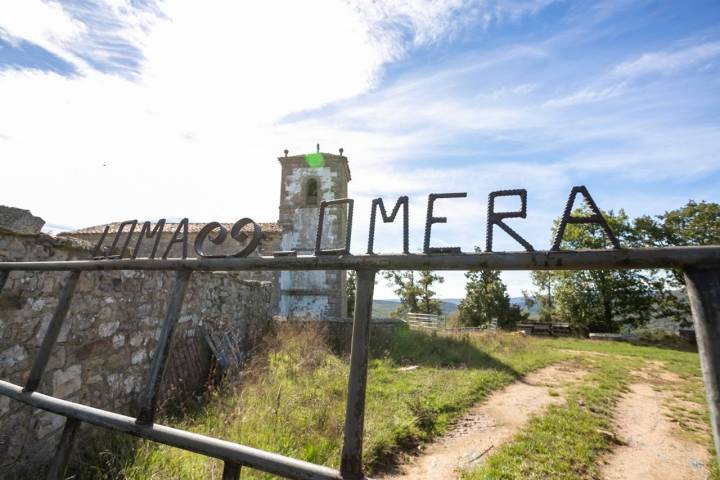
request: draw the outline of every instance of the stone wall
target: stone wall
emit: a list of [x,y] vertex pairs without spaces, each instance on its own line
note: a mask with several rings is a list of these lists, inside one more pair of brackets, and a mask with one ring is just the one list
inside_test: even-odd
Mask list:
[[[133,416],[138,393],[146,387],[147,375],[174,280],[174,272],[119,271],[82,273],[66,320],[38,391],[57,397]],[[272,315],[271,301],[273,286],[268,282],[250,281],[228,273],[194,272],[186,294],[163,387],[165,391],[193,392],[205,382],[210,364],[210,352],[204,340],[206,331],[231,331],[240,351],[249,351],[269,328]],[[0,379],[23,385],[56,305],[67,272],[12,272],[0,296]],[[29,408],[0,395],[0,478],[18,478],[46,463],[53,453],[64,422],[64,417]],[[88,246],[76,240],[55,238],[39,233],[19,233],[0,228],[0,260],[62,260],[86,258],[91,254]]]
[[[238,243],[228,235],[227,239],[219,245],[214,244],[209,238],[204,242],[205,253],[209,255],[233,255],[243,248],[244,244]],[[262,237],[257,249],[250,256],[270,256],[280,248],[281,232],[267,232],[263,231]],[[87,233],[65,232],[60,234],[58,238],[74,238],[84,240],[95,246],[102,237],[102,233]],[[161,258],[167,249],[168,245],[172,239],[173,233],[167,231],[160,234],[160,238],[154,258]],[[149,257],[152,253],[157,237],[142,239],[137,257]],[[190,230],[188,236],[187,258],[192,258],[196,257],[194,245],[198,232]],[[128,245],[128,249],[134,253],[142,226],[140,223],[135,229]],[[173,243],[169,253],[169,257],[179,259],[182,255],[182,243]],[[113,244],[116,234],[112,230],[104,240],[102,246],[108,248]],[[127,240],[128,234],[121,233],[117,245],[122,246]],[[115,254],[119,253],[119,247],[116,247]]]
[[[273,286],[272,300],[273,312],[278,314],[279,296],[279,272],[273,271],[255,271],[251,272],[238,272],[234,275],[244,279],[271,282]],[[258,248],[249,256],[272,256],[274,252],[281,249],[281,233],[274,231],[264,231]],[[209,240],[205,242],[205,254],[220,255],[234,255],[242,246],[228,236],[223,244],[215,245]],[[102,237],[102,233],[88,233],[66,232],[57,237],[56,241],[71,240],[86,242],[94,247]],[[161,258],[174,234],[166,231],[160,235],[160,239],[155,258]],[[149,257],[154,247],[155,237],[142,240],[137,257]],[[188,249],[187,254],[188,258],[195,258],[194,243],[198,232],[191,230],[188,234]],[[178,243],[173,245],[170,251],[170,257],[182,257],[182,245]],[[142,224],[139,224],[129,242],[129,249],[134,249]],[[115,235],[114,230],[104,238],[103,246],[109,248],[114,241]],[[117,244],[123,246],[127,239],[127,234],[121,234]]]

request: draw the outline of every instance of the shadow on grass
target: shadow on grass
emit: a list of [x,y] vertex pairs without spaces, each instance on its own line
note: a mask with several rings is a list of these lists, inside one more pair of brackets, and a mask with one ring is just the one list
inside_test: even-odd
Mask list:
[[626,342],[634,346],[643,347],[652,347],[660,349],[670,350],[683,352],[698,353],[697,345],[686,341],[668,341],[670,342],[663,341],[653,342],[655,341],[637,340],[631,340]]
[[[416,365],[427,368],[444,369],[470,369],[502,372],[513,378],[519,378],[521,373],[495,356],[496,352],[510,350],[525,344],[522,340],[502,340],[469,336],[447,336],[401,328],[391,329],[373,329],[370,342],[372,358],[386,358],[398,365]],[[393,457],[397,452],[411,450],[413,446],[434,436],[442,424],[474,402],[474,397],[449,403],[445,400],[419,395],[407,401],[407,406],[417,420],[415,424],[408,426],[407,437],[392,438],[393,445],[376,454],[374,469],[385,463],[390,469],[398,461]],[[133,438],[106,431],[107,436],[103,441],[99,441],[81,457],[76,459],[69,473],[76,479],[98,478],[102,479],[125,478],[123,473],[133,468],[132,460],[135,450],[144,447]],[[299,358],[306,362],[316,350],[316,358],[323,359],[330,354],[330,343],[345,345],[346,336],[338,335],[336,339],[322,328],[305,325],[294,325],[280,329],[256,355],[257,371],[265,371],[264,366],[263,352],[297,350],[301,353],[296,357],[289,353],[289,359]],[[202,409],[197,410],[182,408],[177,411],[166,409],[172,420],[191,418],[203,413]],[[507,377],[503,380],[491,375],[491,382],[507,381]],[[337,353],[347,360],[347,349]],[[482,386],[483,391],[492,390],[492,384]],[[310,361],[305,368],[314,368],[315,362]],[[312,348],[316,344],[323,344],[324,348]],[[168,424],[165,419],[161,423]]]
[[141,440],[136,437],[90,425],[82,425],[85,431],[83,444],[74,450],[64,478],[70,478],[74,480],[110,480],[123,478],[122,471],[126,463],[132,459]]
[[[636,356],[645,352],[651,355],[653,349],[665,351],[669,354],[673,352],[692,353],[698,353],[697,345],[684,340],[654,341],[642,339],[631,340],[619,339],[591,339],[572,337],[559,337],[551,340],[561,345],[560,348],[574,348],[579,350],[596,351],[607,353],[627,354]],[[640,350],[636,349],[640,346]]]
[[391,332],[375,332],[370,341],[371,358],[389,358],[399,365],[415,365],[433,368],[454,368],[489,369],[506,372],[514,377],[521,377],[520,372],[481,349],[468,335],[462,336],[450,336],[415,330],[411,330],[406,327],[397,327]]

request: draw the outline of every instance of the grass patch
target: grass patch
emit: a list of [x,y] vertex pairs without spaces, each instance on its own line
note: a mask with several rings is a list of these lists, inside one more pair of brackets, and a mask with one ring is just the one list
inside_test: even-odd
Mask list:
[[665,347],[655,346],[643,346],[622,342],[592,341],[576,339],[553,339],[543,341],[561,348],[604,353],[613,357],[640,358],[650,362],[659,362],[660,367],[677,375],[679,379],[665,380],[661,377],[655,377],[650,380],[654,387],[669,394],[664,403],[669,411],[668,417],[677,425],[679,434],[691,441],[705,444],[710,452],[710,479],[720,480],[720,467],[717,462],[710,426],[710,421],[701,370],[699,356],[694,348],[685,346],[681,348],[671,345]]
[[[569,399],[565,405],[551,407],[545,416],[535,418],[509,443],[499,449],[483,467],[464,473],[467,479],[544,478],[597,479],[596,461],[612,446],[611,419],[614,406],[632,378],[630,372],[651,361],[676,374],[680,380],[657,383],[656,388],[672,391],[672,399],[688,403],[668,403],[669,415],[683,431],[713,448],[707,427],[708,419],[697,353],[675,349],[575,339],[542,339],[501,334],[495,337],[476,335],[446,336],[401,329],[391,333],[372,335],[368,381],[364,451],[365,470],[372,476],[393,465],[397,455],[444,432],[454,420],[473,404],[530,371],[570,358],[581,358],[591,372],[562,393]],[[267,339],[263,349],[241,373],[210,392],[208,402],[177,417],[166,417],[162,423],[336,468],[339,467],[349,355],[332,348],[338,342],[307,326],[297,327],[285,326]],[[102,455],[77,459],[71,473],[75,479],[221,479],[223,464],[202,456],[144,441],[101,447]],[[273,476],[243,468],[243,478],[266,479]],[[717,465],[713,462],[713,478],[719,480]],[[552,389],[550,395],[560,395],[560,389]],[[125,457],[114,454],[125,450]]]
[[[494,338],[479,336],[444,336],[402,329],[391,334],[373,335],[368,380],[364,451],[366,471],[375,472],[392,463],[394,454],[433,437],[444,431],[459,414],[489,393],[511,382],[519,376],[541,367],[569,358],[571,354],[527,338],[511,335],[499,335]],[[212,393],[205,407],[199,411],[190,412],[181,420],[165,419],[162,423],[337,468],[339,467],[349,357],[346,353],[333,352],[324,336],[310,327],[294,328],[286,326],[269,339],[263,353],[256,356],[239,377],[227,381]],[[133,454],[117,467],[100,474],[99,469],[75,468],[75,478],[174,479],[221,479],[222,463],[194,454],[140,440]],[[243,469],[243,478],[273,478],[261,472]],[[400,370],[408,366],[418,366],[414,369]]]
[[677,434],[693,441],[706,444],[710,452],[710,478],[720,480],[720,472],[715,456],[715,450],[709,430],[709,420],[698,354],[685,348],[636,345],[624,342],[592,341],[570,338],[536,339],[540,343],[557,348],[601,354],[585,356],[584,360],[593,364],[593,372],[568,390],[566,406],[552,406],[544,416],[535,418],[509,443],[501,447],[483,466],[465,472],[464,479],[505,479],[526,478],[591,479],[598,478],[597,460],[613,446],[612,426],[610,422],[615,405],[630,382],[635,382],[630,373],[649,364],[658,372],[664,369],[675,374],[678,378],[666,378],[662,373],[642,380],[669,394],[665,401],[668,417],[677,424]]
[[481,467],[466,471],[462,477],[467,480],[488,479],[593,479],[599,477],[595,460],[610,447],[613,437],[609,432],[613,410],[621,394],[627,389],[630,370],[641,362],[607,358],[586,359],[592,370],[585,378],[568,388],[566,405],[550,407],[545,415],[532,418],[527,426],[508,443],[502,446]]

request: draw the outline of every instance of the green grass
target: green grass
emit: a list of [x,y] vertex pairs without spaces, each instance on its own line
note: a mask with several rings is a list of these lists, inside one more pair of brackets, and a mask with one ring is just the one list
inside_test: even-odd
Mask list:
[[[452,420],[477,401],[523,374],[566,358],[572,355],[531,340],[513,335],[488,338],[477,336],[445,337],[402,329],[393,334],[374,335],[368,379],[364,451],[364,463],[369,472],[377,471],[397,453],[431,438],[444,431]],[[188,413],[180,420],[167,419],[163,423],[301,459],[338,468],[340,455],[349,356],[333,352],[323,337],[316,331],[284,328],[276,336],[239,377],[214,392],[204,408]],[[139,440],[132,455],[111,465],[105,462],[103,471],[86,462],[74,468],[75,478],[180,479],[221,478],[222,464],[206,457]],[[272,478],[269,474],[244,469],[242,478]],[[417,364],[417,369],[402,371],[398,368]]]
[[[592,367],[592,373],[568,389],[566,405],[551,407],[544,415],[533,418],[510,442],[504,445],[481,466],[463,473],[464,480],[537,479],[599,479],[597,461],[613,447],[614,438],[611,421],[616,403],[633,379],[631,373],[651,363],[676,374],[678,379],[664,380],[660,376],[649,379],[653,387],[670,393],[666,402],[669,418],[678,425],[678,433],[694,441],[706,444],[711,453],[711,478],[718,480],[720,476],[708,427],[709,423],[697,353],[681,349],[634,345],[622,342],[590,341],[570,338],[566,339],[537,339],[539,343],[564,349],[600,353],[583,357]],[[697,405],[697,408],[688,408],[688,403],[677,405],[679,400]]]
[[502,446],[481,467],[465,472],[463,478],[467,480],[488,479],[598,479],[596,459],[609,448],[612,438],[610,421],[615,406],[621,394],[626,390],[630,371],[641,362],[615,358],[597,359],[584,359],[592,371],[579,382],[568,388],[566,405],[550,407],[545,414],[531,419],[527,426],[508,443]]
[[[397,454],[440,435],[461,413],[493,391],[534,370],[570,358],[580,358],[591,372],[580,381],[550,393],[568,398],[566,405],[551,407],[544,415],[535,418],[509,443],[499,448],[482,468],[464,473],[468,479],[552,478],[597,479],[596,462],[612,447],[611,418],[615,404],[632,379],[630,372],[649,362],[659,362],[681,380],[655,386],[673,390],[673,398],[698,404],[696,409],[669,404],[670,417],[694,439],[711,445],[697,353],[672,349],[573,339],[541,339],[502,334],[494,338],[478,335],[449,337],[401,329],[392,334],[373,334],[368,379],[364,450],[365,470],[372,475],[392,464]],[[238,377],[225,381],[223,386],[212,391],[204,405],[186,410],[182,416],[165,418],[162,423],[336,468],[339,466],[349,354],[335,352],[329,345],[335,344],[314,328],[284,328],[277,332]],[[119,443],[111,435],[100,456],[80,458],[72,471],[74,478],[173,479],[221,479],[222,464],[202,456],[145,441]],[[273,478],[272,476],[243,468],[243,478]],[[125,451],[125,455],[112,455],[109,451]]]

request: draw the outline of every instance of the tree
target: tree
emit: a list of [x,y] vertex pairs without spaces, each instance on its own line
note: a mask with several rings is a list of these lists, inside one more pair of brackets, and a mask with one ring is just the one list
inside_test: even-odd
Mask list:
[[[644,216],[637,218],[634,223],[634,242],[639,245],[650,246],[689,246],[716,245],[720,244],[720,204],[702,201],[698,203],[690,199],[685,206],[654,217]],[[659,296],[659,315],[673,319],[682,325],[688,325],[690,311],[685,288],[684,278],[681,270],[677,269],[667,273],[657,273],[659,280],[664,283]]]
[[429,288],[435,283],[444,283],[444,278],[428,270],[423,270],[419,272],[419,312],[422,313],[440,315],[442,314],[442,305],[440,301],[434,298],[436,292]]
[[458,307],[460,323],[467,326],[477,326],[489,324],[493,318],[498,319],[498,325],[502,327],[512,326],[524,317],[519,307],[511,304],[509,296],[505,285],[500,278],[500,272],[496,270],[469,271],[465,275],[468,280],[466,286],[466,296],[460,303]]
[[[533,275],[534,282],[540,291],[537,296],[541,302],[546,291],[543,316],[551,318],[555,317],[572,324],[584,327],[593,331],[607,332],[617,331],[621,324],[639,326],[650,320],[656,310],[656,298],[661,286],[654,273],[629,270],[594,270],[592,271],[557,271],[537,273]],[[586,248],[600,249],[606,247],[607,240],[601,227],[595,224],[583,225],[568,224],[566,229],[562,247],[571,250]],[[625,212],[621,210],[616,215],[611,211],[602,213],[610,227],[621,242],[626,245],[633,244],[636,237],[633,223],[629,219]],[[578,209],[573,213],[578,216],[588,214],[584,209]],[[560,220],[556,221],[552,230],[556,230]]]
[[[672,318],[682,325],[688,325],[689,309],[682,271],[644,271],[598,270],[572,272],[568,271],[533,272],[533,280],[538,289],[535,293],[535,299],[541,303],[541,316],[556,318],[597,331],[616,331],[622,323],[638,327],[654,317]],[[603,213],[610,227],[624,246],[667,246],[720,244],[720,204],[703,201],[699,203],[690,200],[685,206],[654,217],[645,215],[631,221],[624,211]],[[563,245],[567,249],[590,248],[604,248],[606,243],[601,228],[596,225],[567,225]],[[585,213],[581,208],[575,214]],[[556,220],[553,230],[558,229]]]
[[434,283],[442,283],[444,278],[427,270],[423,270],[417,274],[413,271],[385,271],[382,276],[388,281],[388,285],[395,287],[394,293],[399,297],[401,304],[395,314],[398,315],[405,313],[421,313],[442,314],[441,302],[433,297],[437,294],[431,288]]
[[347,306],[347,315],[351,318],[354,314],[355,301],[356,289],[356,275],[355,271],[348,271],[347,276],[345,294],[346,292]]
[[[542,322],[552,322],[555,311],[554,307],[552,290],[553,282],[552,272],[546,271],[533,271],[531,275],[533,282],[538,288],[531,300],[539,306],[538,316]],[[530,299],[529,295],[523,293],[527,304]],[[527,305],[529,311],[533,305]]]

